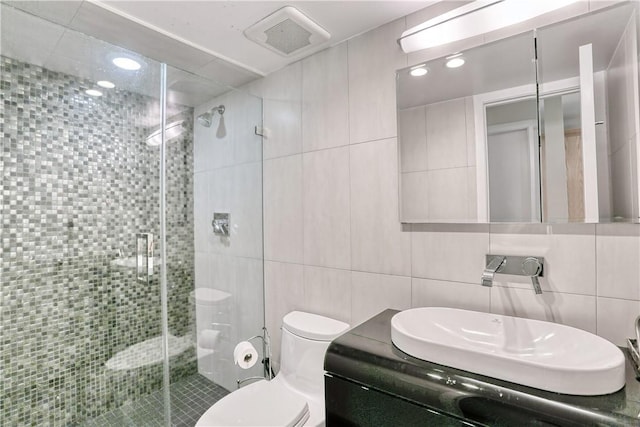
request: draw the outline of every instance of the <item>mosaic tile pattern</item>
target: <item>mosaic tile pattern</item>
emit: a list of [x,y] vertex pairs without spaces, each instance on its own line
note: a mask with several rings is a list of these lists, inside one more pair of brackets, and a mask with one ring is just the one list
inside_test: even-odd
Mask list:
[[[201,416],[216,402],[230,392],[198,374],[194,374],[170,385],[171,402],[171,426],[176,427],[193,427]],[[86,422],[84,427],[150,427],[154,426],[165,427],[163,396],[162,391],[157,391],[134,402],[125,405]]]
[[[131,345],[161,335],[159,268],[148,283],[137,282],[133,270],[114,266],[111,261],[120,253],[133,256],[135,233],[149,232],[159,236],[159,150],[144,143],[149,131],[149,112],[157,108],[157,100],[133,93],[110,89],[102,98],[91,98],[83,92],[92,83],[0,56],[0,172],[2,176],[2,230],[0,250],[0,304],[0,419],[3,425],[75,425],[161,388],[162,380],[160,364],[127,371],[109,371],[104,363]],[[167,159],[167,202],[169,309],[169,328],[174,337],[184,336],[194,329],[188,295],[193,289],[193,194],[192,109],[182,111],[188,129],[169,147]],[[192,348],[171,359],[173,379],[196,372],[195,352]]]

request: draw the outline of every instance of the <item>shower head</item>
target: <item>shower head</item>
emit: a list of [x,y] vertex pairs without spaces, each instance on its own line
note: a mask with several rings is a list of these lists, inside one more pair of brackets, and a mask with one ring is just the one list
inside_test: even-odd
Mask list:
[[212,123],[214,113],[220,113],[221,119],[225,111],[225,106],[221,104],[221,105],[214,107],[209,111],[198,116],[197,119],[198,123],[205,127],[210,127]]
[[212,112],[208,112],[200,115],[197,118],[198,123],[205,127],[210,127],[212,123],[212,119],[213,115]]
[[197,119],[198,123],[205,127],[211,127],[213,120],[213,115],[216,113],[220,114],[220,119],[216,135],[217,138],[224,138],[226,135],[226,127],[224,122],[224,118],[225,106],[221,104],[221,105],[214,107],[209,111],[198,116]]

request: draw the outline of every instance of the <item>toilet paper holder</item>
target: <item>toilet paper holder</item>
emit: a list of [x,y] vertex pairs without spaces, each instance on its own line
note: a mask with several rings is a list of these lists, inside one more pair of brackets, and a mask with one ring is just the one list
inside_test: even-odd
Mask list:
[[262,335],[256,335],[249,338],[244,341],[250,341],[256,339],[261,339],[263,346],[263,358],[262,362],[263,366],[263,376],[254,376],[236,380],[238,390],[241,384],[248,381],[254,380],[265,379],[269,381],[274,378],[273,372],[271,366],[271,354],[270,337],[267,328],[263,327],[262,329],[263,333]]

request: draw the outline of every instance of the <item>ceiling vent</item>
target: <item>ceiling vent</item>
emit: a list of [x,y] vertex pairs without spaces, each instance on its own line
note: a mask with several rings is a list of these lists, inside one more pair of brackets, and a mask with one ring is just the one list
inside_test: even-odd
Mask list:
[[317,24],[297,9],[291,6],[286,6],[273,13],[245,30],[244,35],[249,39],[283,56],[287,57],[295,55],[321,44],[330,39],[330,34]]

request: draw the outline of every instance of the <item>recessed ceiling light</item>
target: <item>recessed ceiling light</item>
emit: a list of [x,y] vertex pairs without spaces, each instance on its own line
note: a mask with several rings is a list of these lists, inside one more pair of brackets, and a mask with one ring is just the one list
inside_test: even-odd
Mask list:
[[103,95],[102,92],[99,91],[94,89],[88,89],[84,92],[90,96],[99,97]]
[[446,66],[449,68],[456,68],[460,67],[465,64],[465,61],[461,54],[457,54],[446,58],[447,62],[446,61]]
[[115,88],[115,84],[109,81],[103,80],[97,82],[97,85],[102,87],[105,88],[110,89]]
[[428,73],[428,69],[424,64],[420,64],[422,65],[415,66],[410,69],[410,75],[416,77],[423,76],[427,74]]
[[124,57],[117,57],[112,60],[113,63],[120,68],[131,71],[134,71],[140,69],[141,67],[140,63],[130,58]]

